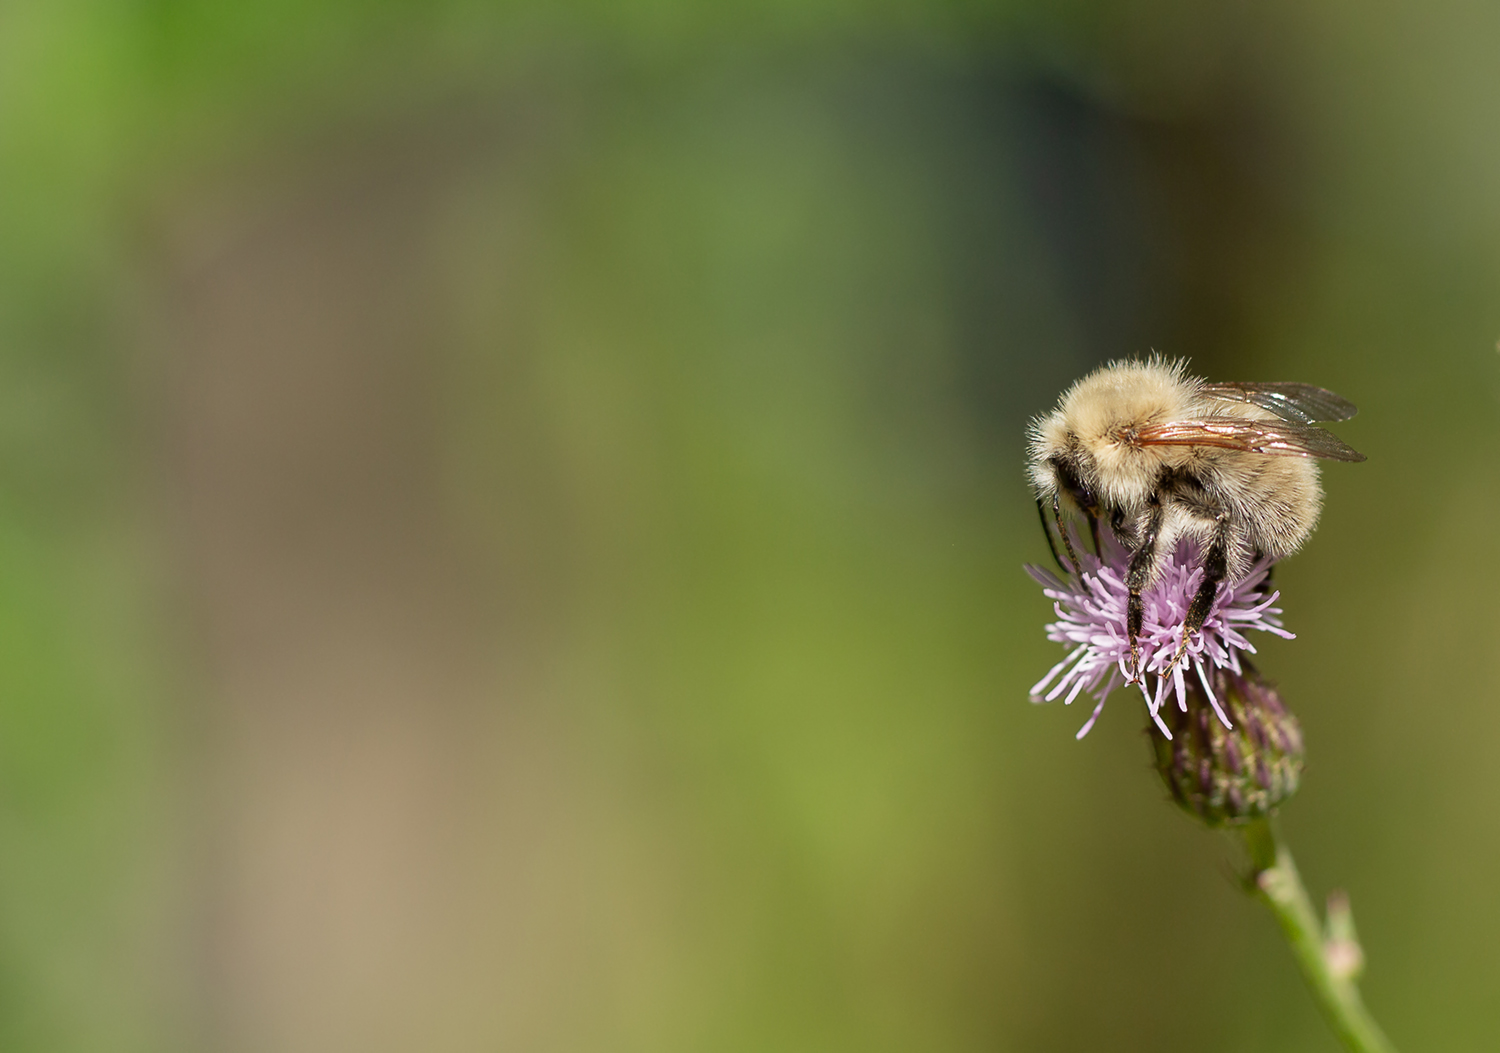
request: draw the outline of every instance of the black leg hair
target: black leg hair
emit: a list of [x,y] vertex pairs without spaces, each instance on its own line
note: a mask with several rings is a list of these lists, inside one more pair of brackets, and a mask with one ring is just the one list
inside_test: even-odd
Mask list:
[[1054,494],[1053,501],[1053,511],[1058,533],[1075,574],[1082,576],[1081,562],[1080,562],[1066,530],[1061,508],[1059,495]]
[[1229,519],[1227,513],[1221,512],[1218,516],[1213,536],[1203,560],[1204,577],[1189,607],[1185,622],[1184,642],[1189,634],[1199,631],[1211,610],[1219,586],[1227,576],[1227,562],[1229,538]]
[[1227,575],[1227,559],[1230,536],[1228,513],[1220,512],[1216,518],[1215,528],[1202,562],[1204,577],[1189,606],[1184,623],[1182,637],[1168,670],[1176,666],[1183,656],[1192,635],[1200,631],[1211,610],[1219,586]]
[[1066,574],[1069,570],[1063,563],[1054,540],[1042,497],[1039,495],[1036,500],[1040,520],[1051,554],[1058,567]]
[[1153,496],[1149,499],[1147,516],[1141,527],[1137,546],[1131,558],[1126,578],[1126,584],[1129,591],[1127,606],[1127,633],[1131,652],[1132,678],[1140,679],[1138,641],[1143,625],[1143,604],[1141,593],[1149,582],[1151,573],[1155,566],[1157,549],[1164,517],[1164,509],[1159,497]]

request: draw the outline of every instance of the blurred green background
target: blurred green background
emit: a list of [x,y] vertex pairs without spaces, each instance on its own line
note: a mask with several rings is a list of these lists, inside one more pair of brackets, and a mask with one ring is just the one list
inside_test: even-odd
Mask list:
[[1081,744],[1082,707],[1030,707],[1025,691],[1061,654],[1041,634],[1050,608],[1020,567],[1046,555],[1021,469],[1024,422],[1098,361],[1157,348],[1218,379],[1298,379],[1335,388],[1363,408],[1339,433],[1370,459],[1329,468],[1323,528],[1278,574],[1295,643],[1269,643],[1261,664],[1305,723],[1309,771],[1284,823],[1314,893],[1347,886],[1369,957],[1367,1001],[1402,1049],[1485,1050],[1500,1047],[1500,779],[1495,778],[1500,398],[1500,8],[1475,4],[752,2],[397,3],[50,0],[0,8],[0,1047],[21,1051],[1309,1051],[1334,1049],[1269,919],[1232,884],[1230,843],[1180,817],[1149,770],[1140,703],[1121,692]]

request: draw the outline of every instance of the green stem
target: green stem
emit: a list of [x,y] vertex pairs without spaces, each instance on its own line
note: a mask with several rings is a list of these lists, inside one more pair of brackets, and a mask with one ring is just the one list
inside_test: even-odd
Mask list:
[[1351,1053],[1395,1053],[1394,1048],[1370,1017],[1361,1000],[1355,981],[1362,961],[1345,902],[1340,898],[1330,898],[1330,931],[1327,938],[1289,851],[1269,822],[1261,818],[1241,828],[1252,863],[1250,891],[1271,909],[1291,946],[1299,966],[1328,1023]]

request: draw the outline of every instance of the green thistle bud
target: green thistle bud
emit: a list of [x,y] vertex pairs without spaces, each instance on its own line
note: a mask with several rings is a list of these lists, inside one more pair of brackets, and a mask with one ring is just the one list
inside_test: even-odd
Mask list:
[[1277,691],[1241,658],[1242,674],[1220,668],[1210,672],[1210,686],[1229,725],[1217,714],[1211,699],[1195,678],[1186,678],[1185,709],[1169,704],[1162,707],[1159,714],[1172,736],[1169,740],[1154,727],[1146,728],[1154,749],[1156,767],[1177,803],[1211,826],[1243,823],[1269,814],[1297,790],[1303,766],[1303,743],[1298,720],[1283,706]]

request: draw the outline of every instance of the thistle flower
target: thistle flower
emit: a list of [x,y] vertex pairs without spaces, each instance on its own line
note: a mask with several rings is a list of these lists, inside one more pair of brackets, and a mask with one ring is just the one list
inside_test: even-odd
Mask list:
[[1025,568],[1053,601],[1058,620],[1046,626],[1047,638],[1074,647],[1029,693],[1034,703],[1062,699],[1068,705],[1086,691],[1097,701],[1092,713],[1077,735],[1080,739],[1092,729],[1111,691],[1132,681],[1140,688],[1154,724],[1168,740],[1174,736],[1161,711],[1170,699],[1185,714],[1189,700],[1189,673],[1197,680],[1215,715],[1226,730],[1235,727],[1212,683],[1220,670],[1244,676],[1241,654],[1257,651],[1244,633],[1255,629],[1290,639],[1295,636],[1283,628],[1275,602],[1281,594],[1269,590],[1270,561],[1262,560],[1241,580],[1220,585],[1216,600],[1200,631],[1182,646],[1186,612],[1203,578],[1199,545],[1191,539],[1182,540],[1166,562],[1157,582],[1143,595],[1144,619],[1138,642],[1140,675],[1134,678],[1126,624],[1128,552],[1107,533],[1100,538],[1101,556],[1090,554],[1075,536],[1080,569],[1063,578],[1036,566]]

